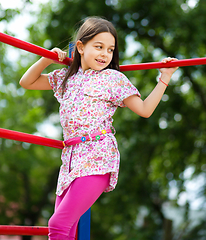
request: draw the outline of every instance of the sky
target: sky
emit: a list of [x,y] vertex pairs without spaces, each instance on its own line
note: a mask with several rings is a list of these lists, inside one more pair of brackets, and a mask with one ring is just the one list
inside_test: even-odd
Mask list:
[[11,22],[7,24],[6,22],[0,22],[0,31],[3,32],[6,28],[14,34],[15,34],[16,37],[21,39],[22,40],[26,40],[27,36],[28,38],[28,33],[26,29],[27,26],[35,20],[35,16],[30,14],[30,10],[39,12],[38,11],[40,2],[41,3],[44,4],[48,2],[50,0],[32,0],[33,5],[29,4],[25,5],[22,0],[0,0],[0,2],[2,9],[22,9],[21,14],[20,14],[14,18]]

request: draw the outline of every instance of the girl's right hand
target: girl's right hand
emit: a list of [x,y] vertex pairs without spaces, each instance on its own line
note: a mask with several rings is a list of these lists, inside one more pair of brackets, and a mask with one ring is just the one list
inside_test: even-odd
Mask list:
[[50,51],[57,53],[58,54],[58,58],[61,63],[67,56],[67,52],[61,50],[61,49],[54,47],[56,48],[54,48]]
[[[26,89],[41,90],[50,90],[52,89],[50,84],[48,80],[48,75],[46,74],[42,74],[43,70],[52,63],[57,63],[55,61],[44,57],[43,57],[40,59],[29,68],[23,76],[20,81],[20,85]],[[67,52],[65,52],[58,48],[53,48],[51,51],[58,54],[58,60],[61,62],[66,58],[67,54]]]

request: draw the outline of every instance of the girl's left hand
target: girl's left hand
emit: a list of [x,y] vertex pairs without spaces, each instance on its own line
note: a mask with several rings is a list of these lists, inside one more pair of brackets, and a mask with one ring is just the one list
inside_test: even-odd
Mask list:
[[[167,73],[172,75],[178,68],[179,67],[170,67],[166,68],[161,68],[158,70],[162,73]],[[165,58],[160,62],[164,63],[168,63],[169,62],[178,60],[179,59],[168,57],[166,58]]]

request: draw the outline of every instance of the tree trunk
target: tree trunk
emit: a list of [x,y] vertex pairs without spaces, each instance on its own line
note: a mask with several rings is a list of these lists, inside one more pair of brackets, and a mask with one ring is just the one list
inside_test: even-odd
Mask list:
[[168,219],[165,219],[164,222],[164,231],[163,235],[164,233],[163,238],[163,240],[172,240],[173,236],[172,235],[172,220]]

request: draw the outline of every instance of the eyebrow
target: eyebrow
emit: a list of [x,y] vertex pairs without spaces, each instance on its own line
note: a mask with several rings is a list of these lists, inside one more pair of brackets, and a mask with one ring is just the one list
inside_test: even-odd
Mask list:
[[[94,41],[94,44],[99,43],[100,44],[104,44],[104,43],[100,41],[96,41],[95,43]],[[110,47],[115,47],[115,45],[111,45]]]

